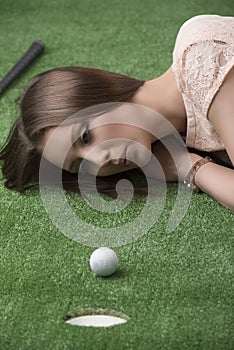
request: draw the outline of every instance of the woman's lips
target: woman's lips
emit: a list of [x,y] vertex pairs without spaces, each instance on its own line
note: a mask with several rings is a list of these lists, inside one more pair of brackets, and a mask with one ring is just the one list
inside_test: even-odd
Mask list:
[[131,163],[131,161],[126,159],[124,161],[124,166],[126,167],[130,165]]
[[127,149],[125,152],[124,166],[126,167],[130,165],[131,163],[132,162],[128,159],[127,158]]
[[121,165],[126,167],[130,165],[131,163],[131,161],[127,159],[127,154],[126,149],[125,152],[120,156],[122,157],[119,157],[117,161],[114,163],[112,164],[116,164]]

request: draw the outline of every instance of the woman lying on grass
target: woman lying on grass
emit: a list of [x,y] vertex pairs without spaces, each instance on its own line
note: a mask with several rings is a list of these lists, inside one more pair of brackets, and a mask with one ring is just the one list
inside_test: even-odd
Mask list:
[[[108,184],[113,185],[112,175],[125,178],[127,173],[145,167],[150,167],[150,159],[134,144],[134,140],[140,143],[154,154],[161,164],[167,181],[177,181],[181,176],[178,172],[182,172],[186,184],[192,188],[197,188],[213,197],[226,207],[234,211],[234,32],[234,18],[214,15],[200,15],[192,18],[183,24],[178,34],[173,53],[173,63],[165,73],[149,81],[140,80],[119,74],[98,69],[85,67],[69,67],[57,68],[41,73],[34,78],[18,102],[21,109],[21,114],[14,124],[7,141],[0,153],[0,158],[3,162],[2,172],[6,180],[5,187],[22,191],[31,183],[37,181],[41,157],[47,159],[49,164],[63,169],[73,184],[82,159],[86,159],[90,164],[88,174],[93,175],[95,166],[99,168],[98,173],[100,192],[108,192]],[[164,127],[157,118],[147,121],[142,120],[142,128],[124,124],[125,119],[117,124],[97,124],[106,113],[104,109],[100,115],[89,118],[82,118],[74,125],[63,126],[57,134],[57,144],[55,152],[43,152],[46,144],[55,129],[70,116],[86,108],[113,102],[126,102],[150,108],[167,120],[184,139],[189,152],[191,169],[188,169],[188,164],[182,164],[180,169],[176,168],[170,153],[161,141],[143,127],[145,121],[149,129],[152,125],[160,131],[161,138],[171,137],[171,130]],[[126,142],[112,145],[103,142],[124,137]],[[69,141],[71,146],[64,160],[59,158],[60,151],[67,149]],[[81,136],[72,144],[71,135],[74,131]],[[127,156],[131,154],[132,160],[135,156],[136,162],[130,161]],[[152,177],[158,178],[157,172],[152,171]],[[95,146],[95,152],[89,152]]]

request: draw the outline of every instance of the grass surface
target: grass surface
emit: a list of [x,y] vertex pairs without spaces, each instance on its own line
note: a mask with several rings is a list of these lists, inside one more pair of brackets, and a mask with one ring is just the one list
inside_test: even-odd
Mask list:
[[[68,350],[139,349],[154,350],[179,349],[230,350],[234,348],[233,316],[233,248],[234,214],[204,194],[193,194],[189,209],[178,227],[170,235],[164,232],[175,201],[177,185],[168,185],[168,195],[162,215],[148,233],[132,243],[115,248],[120,260],[120,268],[118,274],[108,278],[96,278],[89,270],[89,257],[94,248],[77,243],[60,233],[47,215],[37,188],[29,191],[24,195],[5,189],[1,180],[0,187],[1,194],[0,209],[1,214],[0,257],[1,286],[0,293],[0,350],[39,350],[46,349]],[[144,79],[151,79],[164,72],[171,63],[171,56],[177,31],[185,20],[197,14],[213,13],[232,16],[234,11],[232,1],[195,1],[181,0],[177,1],[133,0],[121,1],[113,0],[54,1],[0,0],[0,24],[1,28],[0,47],[1,52],[0,77],[6,73],[36,38],[46,43],[46,53],[5,93],[0,102],[1,146],[5,141],[10,128],[18,113],[14,100],[20,93],[31,77],[44,70],[62,65],[82,65],[110,70]],[[74,310],[88,307],[113,309],[131,317],[126,324],[106,329],[77,327],[64,324],[63,317]],[[69,199],[87,220],[93,219],[99,226],[106,226],[106,217],[93,212],[78,195],[68,194]],[[134,200],[127,210],[127,214],[118,216],[124,220],[139,213],[142,203]]]

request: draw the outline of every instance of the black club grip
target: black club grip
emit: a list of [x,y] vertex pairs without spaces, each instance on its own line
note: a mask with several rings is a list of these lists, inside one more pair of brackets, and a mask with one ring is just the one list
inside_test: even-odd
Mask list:
[[39,41],[34,41],[30,47],[20,59],[4,77],[0,82],[0,95],[5,91],[8,86],[23,72],[44,50],[44,46],[43,42]]

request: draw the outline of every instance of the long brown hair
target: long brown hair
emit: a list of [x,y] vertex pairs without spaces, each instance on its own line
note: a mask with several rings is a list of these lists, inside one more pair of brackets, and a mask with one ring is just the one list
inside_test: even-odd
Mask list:
[[[71,115],[89,107],[110,102],[130,102],[137,90],[143,85],[145,81],[137,79],[124,75],[95,68],[77,66],[73,67],[61,67],[49,70],[39,74],[33,78],[22,95],[16,102],[20,107],[20,114],[14,123],[5,144],[0,152],[0,160],[2,160],[2,172],[3,176],[6,180],[4,185],[9,189],[13,189],[22,192],[33,184],[38,183],[39,179],[39,171],[41,156],[36,148],[47,129],[54,126],[58,126]],[[100,193],[106,193],[115,198],[115,185],[118,180],[123,177],[123,173],[101,178],[97,177],[97,188]],[[72,191],[79,192],[76,176],[63,170],[63,187]],[[132,170],[128,172],[124,172],[124,178],[130,178],[134,181],[140,180],[140,184],[136,184],[136,193],[144,193],[144,185],[138,172]],[[87,181],[87,190],[92,191],[89,187]],[[55,167],[48,163],[48,166]]]

